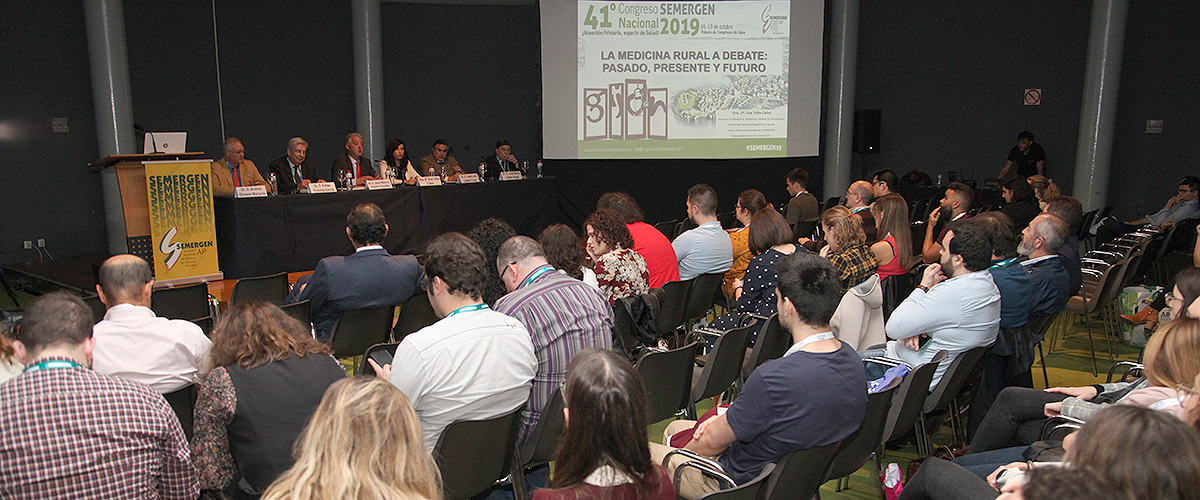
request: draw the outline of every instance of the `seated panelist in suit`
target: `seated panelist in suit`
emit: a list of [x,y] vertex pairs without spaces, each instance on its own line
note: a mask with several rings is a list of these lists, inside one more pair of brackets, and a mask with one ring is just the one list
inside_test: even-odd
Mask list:
[[299,137],[293,137],[288,142],[286,155],[272,161],[269,165],[269,172],[276,174],[278,194],[290,194],[295,193],[302,189],[306,189],[311,182],[322,182],[323,180],[317,175],[314,167],[306,161],[307,149],[307,142]]
[[289,303],[310,300],[311,316],[318,340],[328,341],[334,324],[340,312],[348,310],[400,305],[425,287],[421,284],[425,273],[413,255],[391,255],[381,246],[388,229],[383,211],[375,204],[369,203],[356,206],[347,217],[346,233],[356,250],[352,255],[327,257],[319,261],[313,274],[297,281],[296,289],[301,291],[288,299]]
[[341,172],[352,171],[358,185],[363,185],[368,180],[379,179],[369,160],[363,156],[364,149],[362,135],[355,132],[346,135],[345,146],[345,153],[336,157],[331,168],[331,179],[338,179]]
[[433,144],[431,154],[421,158],[418,170],[420,174],[424,176],[435,175],[441,176],[445,182],[453,182],[457,181],[457,174],[464,172],[455,158],[449,155],[450,147],[445,139],[437,139]]
[[519,171],[519,164],[517,158],[512,154],[510,144],[505,140],[501,140],[496,143],[495,154],[485,158],[486,168],[486,176],[488,180],[497,180],[500,176],[500,172],[507,171]]
[[214,161],[211,165],[211,188],[213,196],[233,196],[236,187],[259,185],[267,185],[267,181],[262,176],[253,162],[245,159],[245,151],[241,142],[236,138],[227,138],[224,144],[224,157],[220,160]]

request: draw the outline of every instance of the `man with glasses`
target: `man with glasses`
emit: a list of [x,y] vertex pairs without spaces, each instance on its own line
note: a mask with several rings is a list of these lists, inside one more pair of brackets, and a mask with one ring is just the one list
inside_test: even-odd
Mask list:
[[423,270],[413,255],[389,255],[382,245],[388,230],[385,216],[379,206],[370,203],[357,206],[347,217],[346,233],[357,251],[349,256],[330,256],[319,261],[313,274],[299,279],[287,303],[310,300],[310,312],[317,338],[328,342],[339,313],[345,310],[394,306],[404,303],[418,291],[422,290]]
[[277,189],[279,194],[293,194],[302,189],[306,189],[311,182],[320,182],[324,181],[319,177],[310,163],[306,161],[308,143],[300,137],[293,137],[288,141],[287,150],[285,155],[270,162],[269,171],[275,174],[277,181]]
[[870,182],[864,180],[860,180],[851,184],[847,190],[845,206],[850,209],[853,213],[858,214],[862,220],[862,225],[866,238],[866,243],[869,245],[877,241],[877,234],[876,222],[871,212],[870,207],[873,200],[873,190]]
[[1177,195],[1168,199],[1164,208],[1157,212],[1133,221],[1121,222],[1114,217],[1108,217],[1096,231],[1097,240],[1096,244],[1100,245],[1129,232],[1133,231],[1146,224],[1151,224],[1160,228],[1168,227],[1176,222],[1189,219],[1200,217],[1200,204],[1197,193],[1200,188],[1200,178],[1192,176],[1186,176],[1179,183]]

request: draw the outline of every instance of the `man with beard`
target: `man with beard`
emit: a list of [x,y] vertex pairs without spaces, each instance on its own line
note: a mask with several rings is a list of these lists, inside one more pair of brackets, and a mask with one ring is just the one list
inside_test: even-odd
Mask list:
[[[947,369],[959,355],[975,347],[990,345],[998,336],[1000,315],[1000,294],[987,270],[991,262],[992,250],[990,242],[981,229],[967,221],[950,224],[942,243],[941,261],[926,268],[919,286],[894,310],[885,327],[888,337],[894,339],[885,344],[885,349],[874,349],[863,353],[865,357],[881,354],[904,361],[913,367],[931,361],[938,351],[947,350],[950,354],[939,365],[930,384],[930,389],[936,386]],[[867,365],[867,380],[879,379],[887,367],[870,361]]]
[[967,213],[971,206],[974,192],[971,187],[959,182],[953,182],[948,186],[944,197],[941,201],[939,207],[930,213],[926,226],[922,255],[925,263],[935,263],[940,259],[942,248],[940,243],[945,237],[949,223],[968,217]]
[[1063,258],[1058,253],[1069,233],[1069,224],[1059,216],[1048,213],[1043,213],[1035,218],[1022,232],[1022,240],[1017,251],[1022,257],[1021,265],[1028,271],[1033,285],[1031,303],[1030,318],[1056,315],[1066,304],[1070,296],[1070,278],[1063,262]]

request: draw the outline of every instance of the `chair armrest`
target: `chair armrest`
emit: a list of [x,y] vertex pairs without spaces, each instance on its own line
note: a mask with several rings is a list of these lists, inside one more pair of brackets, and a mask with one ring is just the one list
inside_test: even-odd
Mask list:
[[1065,430],[1069,430],[1073,432],[1078,430],[1086,423],[1082,420],[1077,418],[1060,415],[1048,419],[1043,425],[1041,436],[1043,440],[1050,440],[1059,432]]
[[680,455],[688,458],[689,460],[681,464],[676,468],[673,480],[675,484],[679,484],[680,477],[683,469],[688,467],[696,469],[702,474],[727,483],[729,488],[737,485],[728,475],[724,473],[722,466],[716,461],[706,458],[690,450],[682,449],[677,449],[668,453],[664,458],[662,464],[665,468],[673,455]]

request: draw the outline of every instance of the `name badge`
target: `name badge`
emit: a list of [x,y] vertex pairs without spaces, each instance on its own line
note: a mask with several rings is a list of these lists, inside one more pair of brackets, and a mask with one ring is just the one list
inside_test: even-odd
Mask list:
[[435,175],[436,176],[424,176],[418,177],[418,186],[422,187],[431,186],[442,186],[442,181],[440,177]]
[[366,186],[368,190],[375,190],[392,189],[392,182],[388,179],[379,179],[377,180],[370,180],[366,181]]
[[316,182],[308,184],[308,194],[330,193],[334,193],[337,191],[335,183],[330,182]]
[[460,173],[457,177],[457,181],[459,184],[476,183],[481,182],[479,174],[471,173]]
[[262,185],[257,185],[253,186],[244,186],[235,188],[234,197],[237,198],[251,198],[264,197],[268,196],[267,187]]
[[519,171],[505,171],[500,173],[500,181],[517,180],[521,180],[524,178]]

